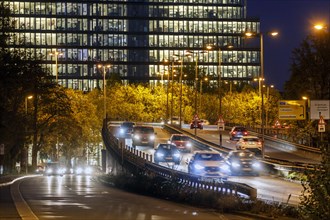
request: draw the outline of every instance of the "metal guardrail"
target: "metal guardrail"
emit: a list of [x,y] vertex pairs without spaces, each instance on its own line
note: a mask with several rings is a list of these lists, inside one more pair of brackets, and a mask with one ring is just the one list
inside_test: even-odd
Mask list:
[[200,180],[200,176],[193,175],[183,172],[175,170],[162,166],[152,163],[152,155],[149,155],[125,145],[125,144],[121,142],[110,133],[107,127],[107,123],[105,120],[102,130],[102,134],[103,140],[108,151],[112,153],[117,159],[125,169],[127,169],[134,173],[135,172],[145,172],[167,179],[175,179],[184,187],[192,193],[200,191],[212,191],[212,192],[224,195],[226,194],[235,195],[245,196],[251,199],[257,199],[257,189],[256,189],[245,184],[228,181],[222,182],[212,182],[204,181]]

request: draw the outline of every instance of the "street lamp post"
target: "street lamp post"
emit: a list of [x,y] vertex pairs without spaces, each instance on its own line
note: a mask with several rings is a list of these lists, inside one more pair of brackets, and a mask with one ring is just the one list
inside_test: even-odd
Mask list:
[[[259,77],[259,90],[262,85],[262,83],[260,83],[264,80],[260,80],[260,78],[263,79],[265,78],[264,73],[264,38],[263,40],[264,34],[260,32],[260,33],[256,35],[259,35],[260,39],[260,65],[261,73]],[[264,117],[264,101],[263,92],[261,88],[260,94],[261,92],[261,97],[262,101],[261,106],[261,121],[262,139],[262,157],[264,158],[265,149],[264,148],[264,138],[265,134],[264,127],[265,122]],[[278,32],[272,31],[274,32],[268,32],[266,33],[274,37],[278,35]],[[250,37],[257,34],[255,34],[250,32],[248,32],[244,34],[248,37]]]
[[[56,84],[58,84],[58,57],[63,55],[63,53],[58,51],[56,51],[54,52],[49,54],[50,56],[54,56],[55,58],[55,70],[56,80]],[[58,132],[57,130],[56,145],[56,153],[57,161],[59,158],[59,137]],[[56,117],[58,117],[58,108],[56,108]]]
[[267,101],[266,116],[265,122],[266,124],[266,130],[268,126],[268,118],[269,104],[270,92],[270,88],[274,88],[274,85],[269,85],[271,86],[267,86],[266,95]]
[[109,68],[110,68],[110,65],[106,65],[106,66],[100,64],[99,66],[98,64],[98,68],[102,68],[103,70],[103,90],[104,104],[103,102],[104,106],[104,117],[106,120],[107,116],[106,100],[106,67]]
[[171,92],[172,90],[171,94],[172,92],[171,97],[171,104],[170,119],[171,125],[173,125],[173,104],[174,88],[174,71],[175,73],[174,66],[174,60],[172,60],[172,65],[171,76],[172,74],[171,79]]
[[[32,99],[33,97],[31,94],[30,96],[26,96],[25,99],[25,114],[27,118],[28,115],[28,99]],[[28,155],[29,149],[27,144],[26,149],[26,153],[25,157],[26,155],[25,164],[25,171],[27,175],[28,172]],[[26,136],[28,132],[28,128],[26,124],[25,126],[25,132]]]
[[[200,83],[200,93],[199,108],[201,109],[199,109],[201,112],[202,100],[202,87],[203,81],[201,78]],[[209,80],[208,79],[206,76],[204,79],[205,82]]]
[[182,85],[183,69],[183,63],[184,61],[182,56],[182,58],[180,68],[180,103],[179,112],[180,110],[179,115],[179,126],[181,130],[182,127],[182,89],[183,85]]

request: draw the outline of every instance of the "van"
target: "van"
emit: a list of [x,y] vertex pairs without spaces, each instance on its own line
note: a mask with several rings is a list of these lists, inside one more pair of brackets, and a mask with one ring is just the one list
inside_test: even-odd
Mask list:
[[132,136],[132,146],[135,150],[136,146],[149,146],[153,148],[154,148],[155,138],[156,133],[155,132],[153,127],[151,126],[142,126],[138,125],[140,126],[135,126],[133,127]]

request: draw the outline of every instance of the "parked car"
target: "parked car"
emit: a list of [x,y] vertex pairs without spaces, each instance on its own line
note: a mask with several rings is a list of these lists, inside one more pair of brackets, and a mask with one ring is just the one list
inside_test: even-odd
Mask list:
[[177,148],[179,150],[185,152],[191,152],[192,148],[192,145],[190,137],[186,135],[182,134],[172,134],[168,142],[171,144],[174,144]]
[[191,174],[200,175],[204,177],[210,178],[214,178],[222,180],[227,180],[229,173],[230,175],[230,171],[229,167],[224,158],[221,154],[215,151],[195,151],[188,163],[188,172]]
[[260,156],[262,153],[262,142],[260,138],[256,136],[245,136],[241,138],[240,138],[238,142],[236,144],[236,149],[239,150],[244,150],[246,149],[250,151],[255,153],[256,156]]
[[66,169],[63,167],[57,162],[53,162],[49,163],[46,163],[45,168],[44,175],[50,176],[51,175],[58,175],[62,176],[66,173]]
[[190,129],[195,129],[195,128],[199,129],[203,129],[203,124],[201,120],[192,120],[192,122],[190,124]]
[[246,128],[242,126],[234,126],[229,133],[230,140],[239,140],[240,138],[249,134]]
[[133,129],[133,128],[135,124],[134,122],[126,121],[124,122],[120,125],[119,132],[119,137],[123,138],[130,137],[132,133]]
[[138,125],[140,126],[135,126],[133,127],[132,136],[132,147],[135,148],[137,147],[135,146],[149,146],[153,148],[154,148],[155,136],[156,134],[153,127],[151,126],[146,126]]
[[248,150],[233,150],[235,151],[230,151],[226,157],[226,161],[227,163],[230,167],[231,173],[232,175],[245,174],[259,175],[259,173],[261,170],[261,164],[257,158],[256,158],[254,153]]
[[163,162],[172,162],[178,165],[180,162],[181,161],[180,152],[174,144],[170,144],[164,143],[166,144],[160,143],[162,144],[158,144],[156,149],[154,153],[154,162],[158,164],[158,163]]

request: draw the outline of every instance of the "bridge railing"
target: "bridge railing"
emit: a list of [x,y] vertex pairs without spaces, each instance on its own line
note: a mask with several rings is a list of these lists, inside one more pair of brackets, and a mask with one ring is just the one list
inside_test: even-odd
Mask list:
[[245,184],[228,181],[221,182],[217,181],[206,181],[200,178],[202,176],[191,175],[187,173],[161,166],[153,163],[152,155],[147,154],[138,150],[132,148],[126,145],[121,141],[114,136],[109,130],[105,121],[102,130],[102,134],[103,140],[107,149],[122,166],[126,169],[133,173],[140,172],[145,172],[150,174],[154,176],[158,176],[167,179],[171,180],[175,180],[182,185],[185,189],[190,191],[191,193],[203,191],[211,191],[218,194],[227,195],[235,195],[247,197],[251,199],[256,199],[258,190]]

